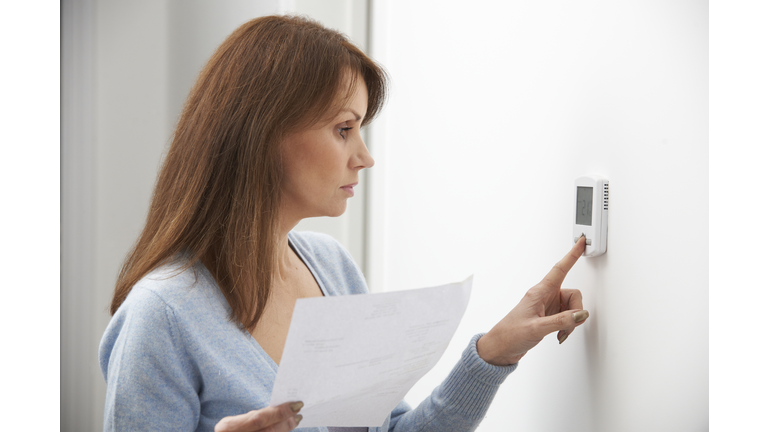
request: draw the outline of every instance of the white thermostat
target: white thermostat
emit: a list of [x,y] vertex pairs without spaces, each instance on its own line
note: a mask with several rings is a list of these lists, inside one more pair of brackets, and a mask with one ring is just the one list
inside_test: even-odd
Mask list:
[[573,243],[576,243],[583,233],[586,237],[587,246],[583,256],[594,257],[604,254],[607,249],[609,182],[610,181],[600,175],[587,175],[575,179],[574,196],[574,210]]

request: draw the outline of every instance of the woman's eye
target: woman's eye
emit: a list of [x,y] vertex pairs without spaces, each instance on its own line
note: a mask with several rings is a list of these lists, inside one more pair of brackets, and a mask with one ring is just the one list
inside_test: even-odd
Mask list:
[[341,137],[346,139],[346,133],[347,131],[352,129],[352,127],[340,127],[342,128],[338,128],[339,134]]

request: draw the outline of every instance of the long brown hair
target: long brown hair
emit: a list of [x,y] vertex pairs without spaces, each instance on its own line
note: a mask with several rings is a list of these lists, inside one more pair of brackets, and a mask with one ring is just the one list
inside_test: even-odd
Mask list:
[[367,124],[378,114],[386,98],[387,80],[385,72],[341,34],[303,17],[268,16],[255,19],[241,26],[224,41],[201,72],[186,102],[156,184],[145,227],[125,261],[118,278],[110,310],[114,314],[137,282],[155,268],[183,254],[187,259],[181,268],[188,268],[199,259],[213,275],[232,310],[232,318],[246,329],[253,330],[262,314],[270,292],[275,265],[282,171],[279,146],[285,136],[335,114],[351,96],[357,77],[363,78],[368,90]]

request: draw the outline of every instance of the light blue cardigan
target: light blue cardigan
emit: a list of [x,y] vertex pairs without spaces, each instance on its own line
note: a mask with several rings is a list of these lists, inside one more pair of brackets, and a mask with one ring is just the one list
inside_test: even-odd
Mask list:
[[[109,324],[100,343],[99,356],[100,366],[107,385],[103,430],[136,431],[140,430],[213,431],[215,424],[223,417],[243,413],[268,406],[278,367],[247,331],[242,330],[229,319],[230,307],[207,269],[199,263],[180,274],[171,266],[160,267],[136,284]],[[478,335],[473,338],[449,376],[413,411],[404,401],[399,404],[380,428],[370,428],[370,431],[466,431],[475,429],[484,416],[499,386],[517,366],[498,367],[485,363],[476,353]],[[348,253],[332,238],[324,234],[291,232],[288,240],[314,276],[325,295],[347,295],[368,293],[363,276]],[[325,431],[325,427],[300,430]]]

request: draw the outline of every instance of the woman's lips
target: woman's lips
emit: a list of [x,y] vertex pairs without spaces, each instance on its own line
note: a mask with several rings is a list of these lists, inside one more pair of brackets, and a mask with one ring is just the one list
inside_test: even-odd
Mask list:
[[347,185],[341,187],[341,189],[345,190],[346,192],[350,194],[350,196],[354,196],[354,189],[352,188],[358,184],[356,183]]

